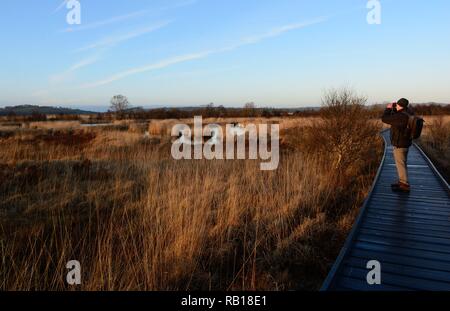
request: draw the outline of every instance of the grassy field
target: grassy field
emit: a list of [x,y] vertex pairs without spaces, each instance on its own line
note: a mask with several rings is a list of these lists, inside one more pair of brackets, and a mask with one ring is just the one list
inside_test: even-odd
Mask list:
[[450,116],[438,116],[426,118],[426,123],[423,134],[419,142],[420,146],[421,146],[449,183],[450,183]]
[[[270,120],[290,125],[282,126],[280,167],[275,171],[262,172],[256,160],[216,161],[197,160],[175,161],[170,156],[171,139],[154,129],[150,136],[144,137],[145,128],[132,122],[99,128],[50,129],[36,128],[4,130],[0,142],[0,290],[58,290],[71,289],[94,290],[196,290],[263,290],[318,289],[335,259],[367,193],[381,158],[382,144],[378,136],[380,126],[363,118],[354,119],[361,107],[357,105],[338,107],[337,117],[325,110],[322,119]],[[65,283],[66,263],[73,259],[80,260],[82,267],[82,284],[74,289]]]

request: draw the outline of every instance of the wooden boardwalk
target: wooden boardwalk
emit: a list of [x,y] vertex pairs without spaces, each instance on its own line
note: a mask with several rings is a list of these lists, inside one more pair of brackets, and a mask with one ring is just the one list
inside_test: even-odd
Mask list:
[[[385,140],[385,153],[371,191],[364,204],[356,222],[341,252],[323,285],[321,290],[362,290],[366,291],[379,290],[387,291],[396,290],[404,291],[413,290],[450,290],[450,193],[449,186],[438,172],[431,162],[416,145],[412,146],[408,158],[408,169],[411,187],[411,194],[392,193],[390,185],[398,179],[392,151],[392,147],[389,141],[389,130],[382,133]],[[369,271],[366,267],[369,260],[378,260],[381,265],[381,285],[368,285],[366,278]]]

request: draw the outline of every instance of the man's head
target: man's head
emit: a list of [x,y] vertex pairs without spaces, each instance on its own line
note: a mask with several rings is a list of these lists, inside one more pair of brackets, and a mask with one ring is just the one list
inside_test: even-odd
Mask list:
[[398,100],[396,107],[397,111],[404,110],[402,109],[407,109],[408,105],[409,105],[409,101],[407,99],[403,98],[399,99],[401,100]]

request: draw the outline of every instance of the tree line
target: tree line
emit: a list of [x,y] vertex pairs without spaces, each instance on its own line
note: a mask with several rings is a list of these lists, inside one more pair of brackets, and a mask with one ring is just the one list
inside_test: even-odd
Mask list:
[[[241,108],[233,108],[221,106],[216,106],[212,103],[206,106],[189,108],[166,108],[144,109],[140,107],[132,108],[128,104],[123,106],[120,102],[120,108],[116,109],[110,108],[109,112],[92,114],[88,118],[92,122],[99,121],[132,119],[136,120],[157,119],[179,119],[192,118],[195,116],[201,116],[204,118],[256,118],[261,117],[265,118],[284,117],[320,117],[323,112],[323,108],[303,108],[299,109],[267,108],[259,108],[253,103],[247,103]],[[31,122],[53,120],[68,121],[72,121],[85,119],[76,114],[57,114],[50,117],[44,113],[34,112],[30,115],[26,116],[21,116],[10,113],[5,119],[13,122]],[[450,115],[450,105],[432,104],[419,104],[413,105],[415,113],[422,116],[439,115]],[[384,106],[379,105],[365,107],[365,112],[374,118],[379,117],[384,110]]]

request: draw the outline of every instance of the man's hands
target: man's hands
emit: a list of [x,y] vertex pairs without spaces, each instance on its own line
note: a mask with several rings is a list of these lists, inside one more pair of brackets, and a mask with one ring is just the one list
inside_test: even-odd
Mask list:
[[387,105],[387,109],[393,109],[394,105],[394,103],[390,103]]

